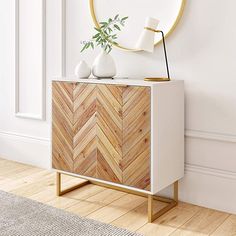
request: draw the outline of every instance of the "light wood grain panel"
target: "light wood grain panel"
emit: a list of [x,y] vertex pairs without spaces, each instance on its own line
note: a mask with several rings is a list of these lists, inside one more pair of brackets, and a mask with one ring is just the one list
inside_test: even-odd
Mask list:
[[146,87],[133,86],[129,86],[129,87],[125,89],[132,90],[135,92],[132,94],[131,90],[127,95],[124,90],[123,97],[123,116],[126,117],[135,107],[139,105],[141,99],[146,98],[147,100],[147,96],[150,92],[150,88]]
[[54,163],[54,167],[78,174],[98,178],[104,180],[118,183],[122,183],[126,185],[143,189],[150,190],[150,88],[134,86],[123,86],[95,84],[73,83],[69,83],[57,82],[54,87],[54,111],[53,134],[54,144],[53,149]]
[[52,87],[52,141],[53,139],[52,146],[52,166],[57,169],[66,171],[71,172],[73,171],[73,102],[73,92],[75,85],[74,83],[58,82],[53,82]]
[[137,159],[139,155],[141,155],[145,150],[149,150],[151,144],[150,141],[150,133],[147,133],[144,137],[144,139],[140,139],[140,140],[135,147],[130,149],[123,157],[121,162],[122,170],[124,171],[128,166],[132,164],[135,159]]
[[123,158],[121,164],[122,169],[123,173],[123,183],[126,185],[148,190],[150,190],[150,147],[151,117],[150,104],[151,100],[150,95],[150,88],[140,87],[134,87],[130,86],[125,88],[123,94],[123,139],[122,148]]
[[74,107],[74,112],[76,112],[80,107],[84,108],[85,107],[88,100],[89,99],[91,98],[91,94],[95,92],[96,92],[96,84],[90,84],[80,83],[76,83],[76,84],[75,88],[73,92],[74,102],[75,100]]
[[122,173],[119,173],[119,167],[116,166],[114,162],[111,164],[112,161],[109,156],[104,157],[98,149],[97,156],[97,174],[98,178],[116,183],[122,183]]
[[123,172],[123,182],[124,184],[129,186],[133,186],[137,188],[150,190],[150,151],[151,150],[147,149],[132,162]]
[[74,91],[74,111],[75,109],[74,118],[74,132],[73,145],[74,149],[73,152],[74,168],[73,172],[77,174],[93,177],[97,177],[97,121],[96,112],[97,114],[96,97],[97,91],[96,86],[92,84],[85,86],[82,84],[78,83]]
[[[89,139],[85,141],[87,145],[83,147],[83,143],[81,144],[82,148],[78,147],[74,150],[76,150],[74,154],[75,155],[74,164],[74,173],[76,173],[82,175],[96,177],[97,175],[97,147],[96,132],[95,134],[96,129],[94,127],[93,130],[93,134],[91,135],[88,132],[88,136],[84,137]],[[90,135],[91,137],[91,141],[89,137]]]
[[[105,180],[122,183],[122,174],[119,165],[122,155],[121,144],[122,146],[122,118],[120,112],[122,108],[120,97],[122,97],[122,90],[112,88],[115,86],[97,85],[92,84],[86,85],[78,83],[74,91],[74,112],[75,110],[74,119],[74,138],[73,142],[74,148],[74,173],[95,177]],[[119,98],[114,96],[120,93]]]
[[106,112],[101,106],[101,104],[100,103],[98,107],[97,120],[98,129],[99,127],[102,133],[103,132],[108,142],[112,144],[112,148],[117,152],[120,157],[122,157],[122,129],[118,128]]
[[73,122],[73,90],[75,85],[74,83],[58,82],[53,82],[52,87],[52,95],[53,101],[56,105],[57,104],[58,109],[62,110],[64,112],[61,112],[62,115],[68,118],[71,123]]
[[117,86],[109,85],[97,85],[98,89],[97,101],[98,105],[97,112],[97,136],[98,140],[97,165],[97,178],[118,183],[122,183],[122,171],[120,167],[120,162],[122,159],[122,100],[119,98],[122,98],[122,89],[119,88],[113,89]]
[[[88,85],[87,87],[82,90],[80,95],[74,94],[74,97],[76,97],[74,100],[74,123],[77,130],[79,130],[88,120],[96,111],[96,102],[97,90],[95,86],[93,85]],[[79,83],[77,86],[81,86]]]
[[112,96],[116,98],[120,105],[124,104],[123,103],[123,87],[119,86],[109,86],[108,84],[110,93],[112,93]]

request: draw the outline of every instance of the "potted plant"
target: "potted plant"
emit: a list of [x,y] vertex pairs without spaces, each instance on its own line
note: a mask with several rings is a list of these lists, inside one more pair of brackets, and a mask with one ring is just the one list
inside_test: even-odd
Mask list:
[[91,40],[83,43],[84,44],[82,50],[81,48],[81,52],[88,49],[93,49],[96,47],[101,47],[101,52],[96,58],[93,64],[92,68],[92,72],[95,77],[104,78],[111,78],[115,76],[116,74],[116,68],[115,63],[110,53],[112,50],[114,45],[119,45],[116,41],[118,37],[117,32],[122,30],[121,29],[125,26],[125,23],[128,18],[127,16],[121,18],[118,13],[114,18],[110,18],[106,21],[100,22],[100,28],[95,27],[94,30],[95,28],[96,33],[93,35]]

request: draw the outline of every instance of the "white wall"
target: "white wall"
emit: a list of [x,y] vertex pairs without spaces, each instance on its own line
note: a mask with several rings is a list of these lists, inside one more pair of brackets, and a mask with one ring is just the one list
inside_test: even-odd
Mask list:
[[[186,88],[186,177],[181,181],[180,198],[183,200],[205,206],[236,213],[236,122],[236,69],[235,65],[236,57],[235,49],[236,31],[234,24],[236,17],[234,11],[236,4],[234,0],[223,1],[207,0],[187,0],[187,5],[182,19],[176,30],[167,40],[168,52],[172,77],[178,79],[184,79]],[[0,156],[11,159],[29,163],[44,167],[49,167],[50,151],[50,81],[52,77],[61,74],[62,53],[61,48],[61,30],[60,26],[61,14],[61,1],[55,0],[47,1],[47,122],[15,118],[14,112],[14,0],[1,0],[0,5],[0,28],[3,33],[4,37],[0,37],[0,131]],[[72,74],[75,64],[84,57],[91,65],[98,51],[80,54],[80,41],[89,37],[90,33],[86,27],[90,27],[92,23],[88,13],[88,1],[76,0],[68,0],[67,5],[67,13],[66,62],[67,75]],[[164,73],[162,62],[162,50],[159,46],[153,55],[145,53],[130,53],[114,50],[113,55],[116,61],[119,76],[139,77]]]
[[[61,6],[59,0],[53,0],[47,1],[46,10],[46,75],[47,79],[45,91],[46,95],[46,121],[39,121],[31,119],[26,119],[15,117],[15,0],[0,0],[0,27],[1,31],[0,44],[0,124],[0,155],[1,157],[15,160],[46,168],[50,168],[50,130],[51,108],[50,89],[51,83],[50,81],[53,76],[61,74]],[[28,102],[35,99],[28,98]],[[34,27],[34,19],[32,19],[32,24]],[[32,80],[36,79],[33,76]],[[26,86],[28,84],[22,83]]]

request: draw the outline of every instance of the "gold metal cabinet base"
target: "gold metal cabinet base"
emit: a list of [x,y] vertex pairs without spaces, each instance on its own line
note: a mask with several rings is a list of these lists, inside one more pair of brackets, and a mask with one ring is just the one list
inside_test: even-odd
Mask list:
[[[158,196],[149,194],[142,193],[134,190],[127,189],[120,187],[116,186],[112,186],[112,185],[99,182],[95,180],[91,181],[88,180],[79,184],[64,190],[63,191],[61,187],[62,183],[61,178],[62,173],[58,172],[56,174],[56,190],[57,196],[61,196],[67,193],[84,186],[88,184],[93,184],[121,191],[131,194],[134,194],[140,196],[149,198],[148,199],[148,222],[150,223],[152,222],[173,208],[178,204],[178,181],[176,181],[173,185],[173,199]],[[154,206],[154,200],[162,202],[167,203],[169,204],[163,208],[159,211],[155,213],[154,214],[154,209],[153,204]],[[67,174],[65,174],[70,176],[75,177],[74,175]]]
[[61,196],[67,193],[77,189],[86,185],[89,184],[89,181],[86,181],[76,185],[72,187],[68,188],[64,190],[62,190],[61,176],[62,174],[58,172],[56,174],[56,194],[57,196]]

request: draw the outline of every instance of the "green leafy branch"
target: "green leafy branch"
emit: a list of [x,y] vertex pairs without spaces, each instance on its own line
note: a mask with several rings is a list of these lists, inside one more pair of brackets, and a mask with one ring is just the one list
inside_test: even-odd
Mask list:
[[102,22],[100,22],[100,28],[95,27],[96,34],[94,35],[90,41],[84,42],[83,43],[84,45],[80,52],[82,52],[87,49],[94,49],[95,47],[99,47],[99,46],[109,54],[112,50],[114,45],[119,45],[116,41],[117,37],[118,39],[117,31],[121,31],[121,28],[125,26],[126,21],[128,18],[127,16],[122,18],[119,17],[118,13],[114,18],[110,18],[106,21]]

